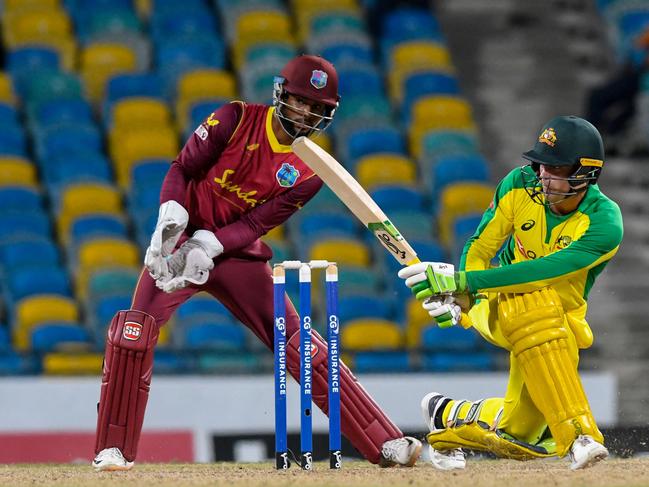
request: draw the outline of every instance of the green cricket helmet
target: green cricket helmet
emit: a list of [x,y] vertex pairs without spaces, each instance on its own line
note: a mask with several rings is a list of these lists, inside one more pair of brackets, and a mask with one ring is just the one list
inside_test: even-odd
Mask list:
[[574,171],[567,177],[552,176],[556,179],[567,180],[570,184],[570,192],[557,193],[567,198],[586,190],[590,184],[596,184],[604,163],[604,148],[601,136],[597,129],[587,120],[574,116],[558,116],[546,123],[543,127],[533,149],[524,153],[523,158],[529,161],[537,178],[530,178],[528,173],[523,172],[526,189],[534,201],[544,204],[543,193],[539,177],[539,165],[558,167],[563,166],[574,167]]

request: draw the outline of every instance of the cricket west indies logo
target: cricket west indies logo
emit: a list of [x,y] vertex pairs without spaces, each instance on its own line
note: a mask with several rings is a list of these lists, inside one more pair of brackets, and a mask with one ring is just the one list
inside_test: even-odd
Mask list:
[[317,89],[323,89],[327,84],[328,77],[327,73],[321,70],[313,70],[312,75],[310,79],[310,83]]
[[294,167],[288,163],[283,163],[279,170],[278,170],[276,174],[276,178],[281,187],[292,187],[300,176],[300,172]]
[[139,339],[142,333],[142,325],[138,323],[134,322],[125,322],[123,333],[123,337],[128,340],[135,341]]

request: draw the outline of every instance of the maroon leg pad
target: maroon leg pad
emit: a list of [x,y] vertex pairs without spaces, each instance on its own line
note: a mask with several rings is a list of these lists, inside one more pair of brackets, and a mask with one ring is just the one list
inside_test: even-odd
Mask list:
[[103,448],[118,447],[127,461],[131,461],[135,459],[151,382],[154,350],[158,337],[158,328],[153,317],[143,312],[132,310],[118,312],[112,320],[108,330],[98,413],[95,453],[99,453]]
[[[374,464],[378,463],[382,446],[385,441],[401,437],[402,433],[391,421],[365,390],[345,364],[340,361],[341,427],[342,433],[367,460]],[[314,402],[324,413],[328,415],[328,399],[327,395],[328,385],[327,348],[326,343],[315,330],[312,334],[312,360],[313,382],[312,398]],[[300,358],[299,347],[299,332],[295,332],[287,341],[287,367],[292,376],[299,382],[300,376],[299,362]]]

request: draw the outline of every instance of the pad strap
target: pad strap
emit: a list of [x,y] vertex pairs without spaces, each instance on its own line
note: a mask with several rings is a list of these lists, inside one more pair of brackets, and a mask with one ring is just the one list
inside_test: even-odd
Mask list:
[[151,382],[154,350],[158,337],[158,328],[153,317],[144,312],[130,310],[118,312],[112,320],[108,330],[98,413],[95,454],[106,448],[115,447],[119,448],[126,460],[131,462],[135,459]]

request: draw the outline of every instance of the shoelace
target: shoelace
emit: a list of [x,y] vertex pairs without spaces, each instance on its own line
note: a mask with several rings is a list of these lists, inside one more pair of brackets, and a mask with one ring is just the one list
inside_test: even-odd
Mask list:
[[389,459],[393,459],[397,456],[399,451],[404,445],[404,443],[406,447],[410,444],[406,439],[403,438],[399,439],[393,440],[387,443],[383,446],[382,451],[383,456]]

